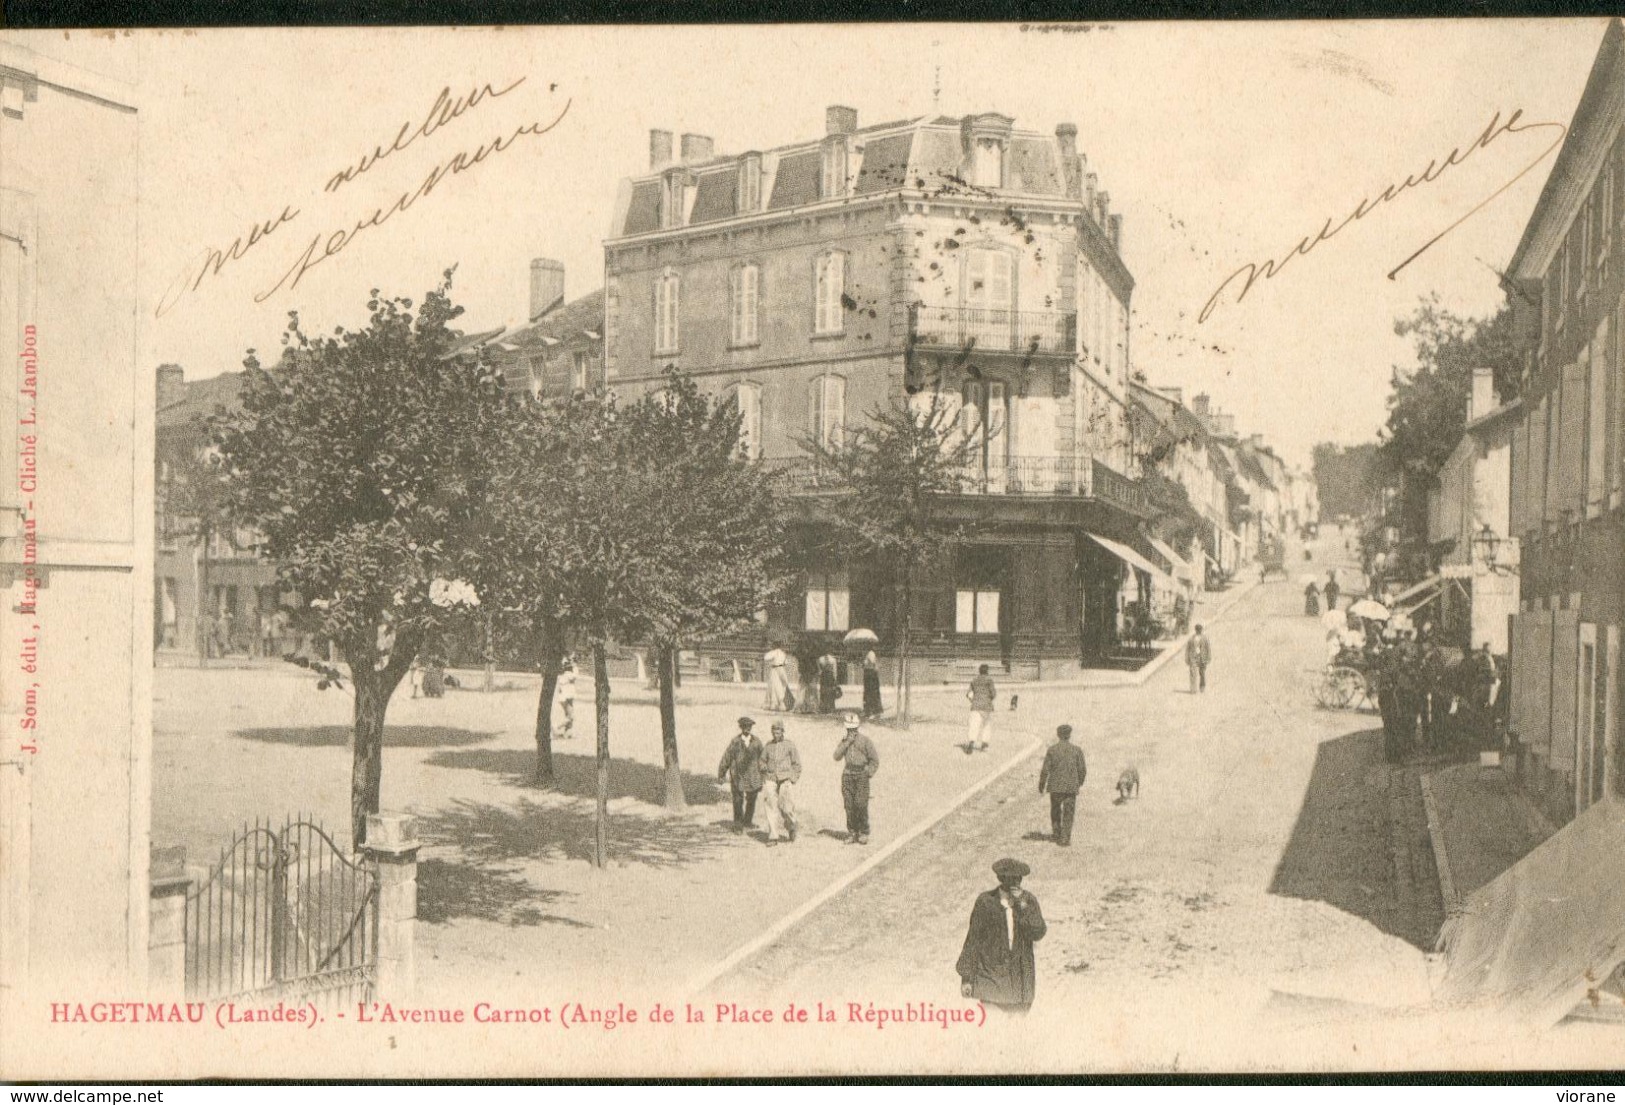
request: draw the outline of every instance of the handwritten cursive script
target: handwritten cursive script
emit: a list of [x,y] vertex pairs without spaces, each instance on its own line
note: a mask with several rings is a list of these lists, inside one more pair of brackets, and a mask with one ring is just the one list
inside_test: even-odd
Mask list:
[[508,94],[527,79],[522,76],[499,90],[487,83],[472,91],[468,96],[452,100],[449,87],[442,88],[424,119],[414,128],[410,120],[403,123],[391,144],[386,147],[381,144],[332,176],[324,186],[324,191],[333,193],[392,154],[404,150],[420,137],[426,138],[487,98],[495,98]]
[[1420,173],[1406,176],[1403,181],[1389,185],[1376,195],[1363,198],[1350,214],[1334,224],[1335,217],[1328,217],[1316,235],[1304,237],[1280,258],[1243,264],[1219,284],[1198,315],[1198,323],[1205,322],[1219,304],[1220,296],[1237,280],[1243,281],[1233,302],[1240,303],[1259,279],[1271,279],[1296,257],[1306,255],[1317,246],[1406,192],[1435,181],[1453,166],[1462,164],[1478,150],[1486,148],[1503,135],[1553,128],[1557,133],[1552,143],[1527,165],[1482,201],[1413,252],[1387,274],[1390,280],[1444,237],[1509,188],[1548,157],[1561,143],[1567,132],[1565,125],[1554,122],[1520,122],[1523,112],[1517,108],[1504,122],[1498,110],[1478,138],[1465,148],[1455,147],[1443,160],[1433,159]]
[[196,290],[207,277],[218,274],[229,263],[241,259],[258,244],[282,226],[298,218],[299,210],[286,205],[280,215],[253,225],[246,236],[239,236],[227,249],[207,248],[200,254],[201,264],[192,263],[171,281],[160,300],[154,312],[155,317],[161,317],[175,306],[185,294]]
[[461,151],[435,166],[415,190],[404,192],[389,206],[376,208],[370,216],[356,221],[351,229],[337,229],[325,234],[317,233],[277,283],[254,297],[256,303],[263,302],[283,287],[291,291],[310,270],[345,249],[364,230],[381,226],[398,213],[408,211],[419,198],[427,196],[446,178],[472,169],[493,155],[505,152],[522,138],[542,136],[558,125],[569,111],[572,102],[567,101],[556,117],[546,123],[534,122],[468,151]]

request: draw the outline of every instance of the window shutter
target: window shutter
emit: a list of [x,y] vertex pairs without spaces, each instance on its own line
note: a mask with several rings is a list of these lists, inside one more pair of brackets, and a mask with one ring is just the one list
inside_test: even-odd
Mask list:
[[826,401],[826,421],[828,428],[828,444],[831,449],[841,449],[845,443],[845,378],[832,375],[826,377],[827,396]]
[[1584,504],[1585,517],[1597,517],[1606,508],[1607,492],[1607,385],[1609,326],[1608,318],[1604,317],[1597,329],[1586,368],[1588,375],[1587,423]]
[[816,377],[811,382],[808,392],[808,434],[812,440],[821,444],[824,440],[823,423],[821,415],[823,398],[823,377]]
[[1564,367],[1560,441],[1560,482],[1556,488],[1559,510],[1567,509],[1576,512],[1575,518],[1585,518],[1585,494],[1583,466],[1583,448],[1585,431],[1587,354],[1582,350],[1579,360]]

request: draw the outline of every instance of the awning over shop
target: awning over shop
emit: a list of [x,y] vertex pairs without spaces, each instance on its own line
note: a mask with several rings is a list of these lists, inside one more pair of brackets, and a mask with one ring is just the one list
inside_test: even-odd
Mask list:
[[1134,568],[1145,571],[1163,579],[1171,579],[1167,572],[1136,551],[1122,544],[1089,532],[1089,537],[1107,551]]
[[1409,587],[1388,599],[1384,602],[1390,609],[1405,612],[1420,606],[1433,597],[1441,582],[1440,575],[1433,575]]
[[1605,800],[1589,808],[1513,866],[1468,897],[1459,912],[1448,919],[1439,939],[1447,967],[1434,997],[1444,1004],[1461,1007],[1479,1007],[1544,1028],[1556,1023],[1595,993],[1597,1002],[1619,1006],[1605,982],[1625,959],[1625,881],[1618,877],[1618,857],[1625,852],[1625,803]]
[[1195,574],[1187,561],[1181,557],[1167,544],[1154,537],[1147,538],[1153,548],[1169,562],[1175,578],[1191,581],[1196,578]]

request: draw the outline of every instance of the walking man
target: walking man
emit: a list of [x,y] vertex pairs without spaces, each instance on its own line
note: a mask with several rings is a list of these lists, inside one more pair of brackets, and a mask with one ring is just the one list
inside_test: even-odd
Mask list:
[[1064,847],[1070,846],[1078,792],[1085,780],[1087,771],[1085,757],[1081,749],[1071,743],[1072,726],[1063,724],[1057,728],[1057,741],[1048,748],[1043,761],[1038,783],[1039,794],[1049,793],[1053,838],[1058,845]]
[[978,749],[986,751],[989,746],[988,740],[992,731],[992,718],[997,687],[989,674],[989,665],[983,663],[969,685],[967,696],[970,706],[967,730],[967,754]]
[[1206,686],[1206,670],[1211,660],[1211,647],[1209,639],[1205,636],[1203,626],[1199,624],[1195,626],[1193,637],[1188,641],[1185,651],[1185,657],[1188,669],[1191,694],[1204,693]]
[[762,787],[762,776],[760,766],[763,745],[753,733],[754,719],[747,716],[738,719],[739,731],[727,747],[719,764],[717,775],[719,782],[726,778],[730,785],[733,809],[733,831],[738,834],[754,826],[754,815],[757,796]]
[[1340,587],[1338,583],[1336,569],[1330,569],[1328,575],[1328,579],[1323,589],[1327,610],[1337,610],[1337,604],[1340,593]]
[[771,727],[771,740],[763,747],[760,758],[760,769],[763,785],[762,794],[768,825],[768,845],[773,846],[782,837],[788,842],[795,842],[797,833],[794,793],[801,775],[801,766],[797,747],[786,739],[785,724],[776,720]]
[[847,714],[845,720],[845,733],[835,750],[833,758],[844,763],[841,785],[848,832],[848,842],[863,845],[868,843],[870,830],[869,811],[870,781],[878,769],[879,759],[874,743],[860,731],[860,720],[856,714]]
[[961,979],[961,995],[1013,1014],[1027,1013],[1034,1001],[1036,975],[1033,945],[1048,931],[1036,897],[1019,887],[1022,879],[1031,871],[1026,863],[1005,857],[992,865],[999,882],[998,888],[980,894],[975,901],[965,941],[955,968]]

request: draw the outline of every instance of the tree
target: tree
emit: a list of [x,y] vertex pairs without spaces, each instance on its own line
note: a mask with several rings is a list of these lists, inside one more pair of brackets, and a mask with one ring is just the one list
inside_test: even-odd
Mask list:
[[1474,368],[1489,367],[1500,399],[1507,401],[1517,396],[1522,364],[1509,306],[1487,320],[1466,319],[1441,307],[1436,296],[1423,300],[1411,316],[1395,322],[1395,333],[1415,339],[1417,364],[1413,369],[1394,368],[1388,405],[1389,414],[1377,451],[1380,473],[1400,486],[1402,528],[1408,545],[1426,540],[1426,492],[1435,485],[1437,475],[1465,432],[1466,410]]
[[1321,516],[1329,519],[1344,516],[1359,517],[1369,510],[1379,486],[1376,476],[1376,444],[1370,443],[1346,447],[1324,442],[1314,446],[1312,464]]
[[365,816],[379,811],[384,723],[389,698],[414,661],[425,636],[477,597],[447,583],[465,578],[489,484],[487,437],[505,405],[500,382],[478,358],[450,355],[463,339],[449,324],[463,312],[450,299],[452,270],[413,313],[411,300],[370,294],[366,327],[312,338],[292,312],[278,364],[266,369],[250,350],[240,411],[217,419],[216,434],[234,518],[259,528],[284,585],[304,597],[347,666],[354,692],[351,833],[356,845],[365,841]]
[[959,534],[946,515],[944,497],[963,491],[976,450],[976,435],[964,433],[958,424],[958,409],[946,400],[941,386],[923,386],[907,399],[876,409],[842,441],[812,439],[804,443],[841,497],[828,520],[850,551],[872,562],[894,589],[893,629],[897,636],[897,719],[906,726],[910,716],[910,660],[916,583],[923,573],[937,569],[957,543]]
[[628,474],[637,473],[637,485],[657,490],[652,499],[637,508],[649,534],[635,579],[639,595],[636,603],[650,627],[656,648],[665,777],[664,796],[668,809],[686,806],[678,754],[674,699],[678,642],[684,638],[722,633],[751,621],[779,592],[787,581],[776,476],[746,458],[740,444],[741,415],[734,401],[703,396],[691,380],[671,372],[664,390],[648,393],[623,411],[616,431],[626,439]]

